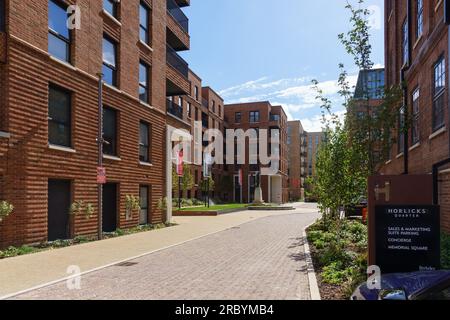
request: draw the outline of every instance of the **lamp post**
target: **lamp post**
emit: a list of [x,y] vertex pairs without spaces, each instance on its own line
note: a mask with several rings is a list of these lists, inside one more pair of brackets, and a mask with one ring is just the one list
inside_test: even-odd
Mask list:
[[[103,74],[98,72],[98,134],[97,138],[98,152],[98,171],[103,170],[103,101],[102,97],[103,79]],[[103,198],[103,185],[104,181],[99,181],[99,178],[97,182],[98,184],[98,197],[97,201],[98,207],[98,240],[102,240],[103,230],[103,222],[102,218],[103,208],[102,204]]]

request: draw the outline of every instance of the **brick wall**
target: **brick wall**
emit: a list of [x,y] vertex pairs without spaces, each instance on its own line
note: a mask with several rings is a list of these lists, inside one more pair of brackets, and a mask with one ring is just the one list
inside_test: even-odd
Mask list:
[[[125,220],[125,194],[139,195],[139,185],[151,185],[150,222],[157,223],[165,221],[164,213],[157,209],[157,200],[163,196],[165,164],[163,159],[165,155],[166,93],[166,4],[162,1],[153,1],[152,38],[152,52],[138,43],[138,2],[121,2],[120,24],[103,14],[101,1],[77,0],[82,10],[82,28],[75,31],[72,66],[56,61],[47,54],[47,0],[39,0],[31,2],[10,0],[7,65],[0,64],[0,82],[4,83],[6,69],[8,80],[1,110],[7,121],[7,129],[12,134],[9,140],[0,138],[0,197],[9,200],[15,207],[14,213],[0,224],[0,246],[47,241],[47,179],[71,179],[73,200],[83,200],[96,206],[97,190],[96,178],[97,156],[97,84],[96,73],[101,70],[102,58],[102,39],[104,31],[119,42],[119,87],[115,90],[104,85],[104,104],[118,111],[118,160],[105,160],[108,181],[119,183],[119,208],[118,227],[125,228],[139,224],[136,212],[132,220]],[[59,151],[48,148],[48,88],[50,82],[71,91],[73,99],[72,106],[72,132],[74,152]],[[152,167],[140,165],[138,156],[139,120],[150,122],[152,131],[151,150]],[[139,59],[147,61],[151,66],[151,107],[138,101],[138,67]],[[97,211],[90,220],[78,216],[71,224],[73,235],[84,235],[95,234],[97,229]],[[66,1],[69,5],[75,1]]]
[[[449,157],[449,144],[448,83],[449,71],[448,64],[449,60],[448,49],[448,27],[444,23],[444,1],[432,0],[424,2],[424,23],[423,34],[419,39],[416,35],[416,5],[412,10],[413,15],[410,38],[411,62],[405,74],[406,90],[409,114],[412,114],[412,96],[416,88],[420,90],[419,106],[420,110],[419,117],[419,131],[420,141],[413,146],[411,130],[409,134],[408,148],[408,168],[410,174],[431,174],[433,165]],[[403,65],[402,52],[402,26],[407,16],[407,0],[392,1],[390,8],[386,0],[386,45],[385,49],[386,61],[386,85],[390,86],[400,82],[400,71]],[[433,67],[441,56],[445,57],[446,65],[446,90],[444,94],[444,111],[445,126],[442,130],[434,131],[432,127],[433,97]],[[450,231],[449,221],[450,213],[449,199],[450,194],[448,174],[440,175],[440,189],[441,212],[444,230]],[[404,153],[400,153],[396,143],[391,149],[391,158],[381,170],[382,174],[400,174],[404,172]]]

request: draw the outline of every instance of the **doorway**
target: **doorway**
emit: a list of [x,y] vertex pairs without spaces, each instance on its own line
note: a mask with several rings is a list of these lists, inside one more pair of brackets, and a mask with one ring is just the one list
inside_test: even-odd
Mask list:
[[242,203],[242,187],[239,182],[239,175],[234,175],[234,192],[233,199],[235,203]]
[[108,183],[103,186],[103,215],[102,213],[103,221],[103,232],[113,232],[117,230],[117,197],[118,189],[117,184],[112,183]]
[[70,218],[69,212],[71,204],[71,182],[67,180],[49,180],[48,183],[48,241],[62,240],[70,237]]

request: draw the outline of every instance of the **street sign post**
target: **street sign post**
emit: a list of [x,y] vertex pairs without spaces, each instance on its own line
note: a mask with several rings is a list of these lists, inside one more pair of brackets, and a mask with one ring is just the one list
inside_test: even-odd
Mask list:
[[97,183],[102,185],[107,183],[106,175],[106,168],[104,167],[98,167],[97,170]]
[[178,185],[178,192],[179,190],[178,199],[178,205],[180,211],[181,209],[181,198],[182,196],[181,185],[183,174],[183,159],[184,155],[183,150],[181,150],[178,152],[177,161],[177,165]]

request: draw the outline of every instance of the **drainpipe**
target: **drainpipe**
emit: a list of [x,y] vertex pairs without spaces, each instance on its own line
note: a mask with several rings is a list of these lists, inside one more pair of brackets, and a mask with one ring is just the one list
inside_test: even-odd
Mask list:
[[[98,134],[97,138],[98,150],[98,166],[99,168],[103,167],[103,100],[102,96],[103,82],[103,74],[99,72],[98,77]],[[97,198],[98,206],[98,223],[97,227],[98,229],[98,240],[102,240],[103,236],[103,221],[102,217],[103,213],[103,184],[98,182],[98,200]]]
[[[403,94],[404,116],[404,123],[406,123],[409,114],[408,101],[408,87],[405,81],[405,74],[411,66],[412,60],[412,47],[411,43],[412,35],[411,31],[412,29],[412,0],[407,0],[407,16],[408,38],[408,60],[405,67],[401,71],[401,81],[403,88]],[[409,127],[408,130],[405,130],[403,135],[404,143],[404,170],[403,174],[405,175],[409,174]]]

